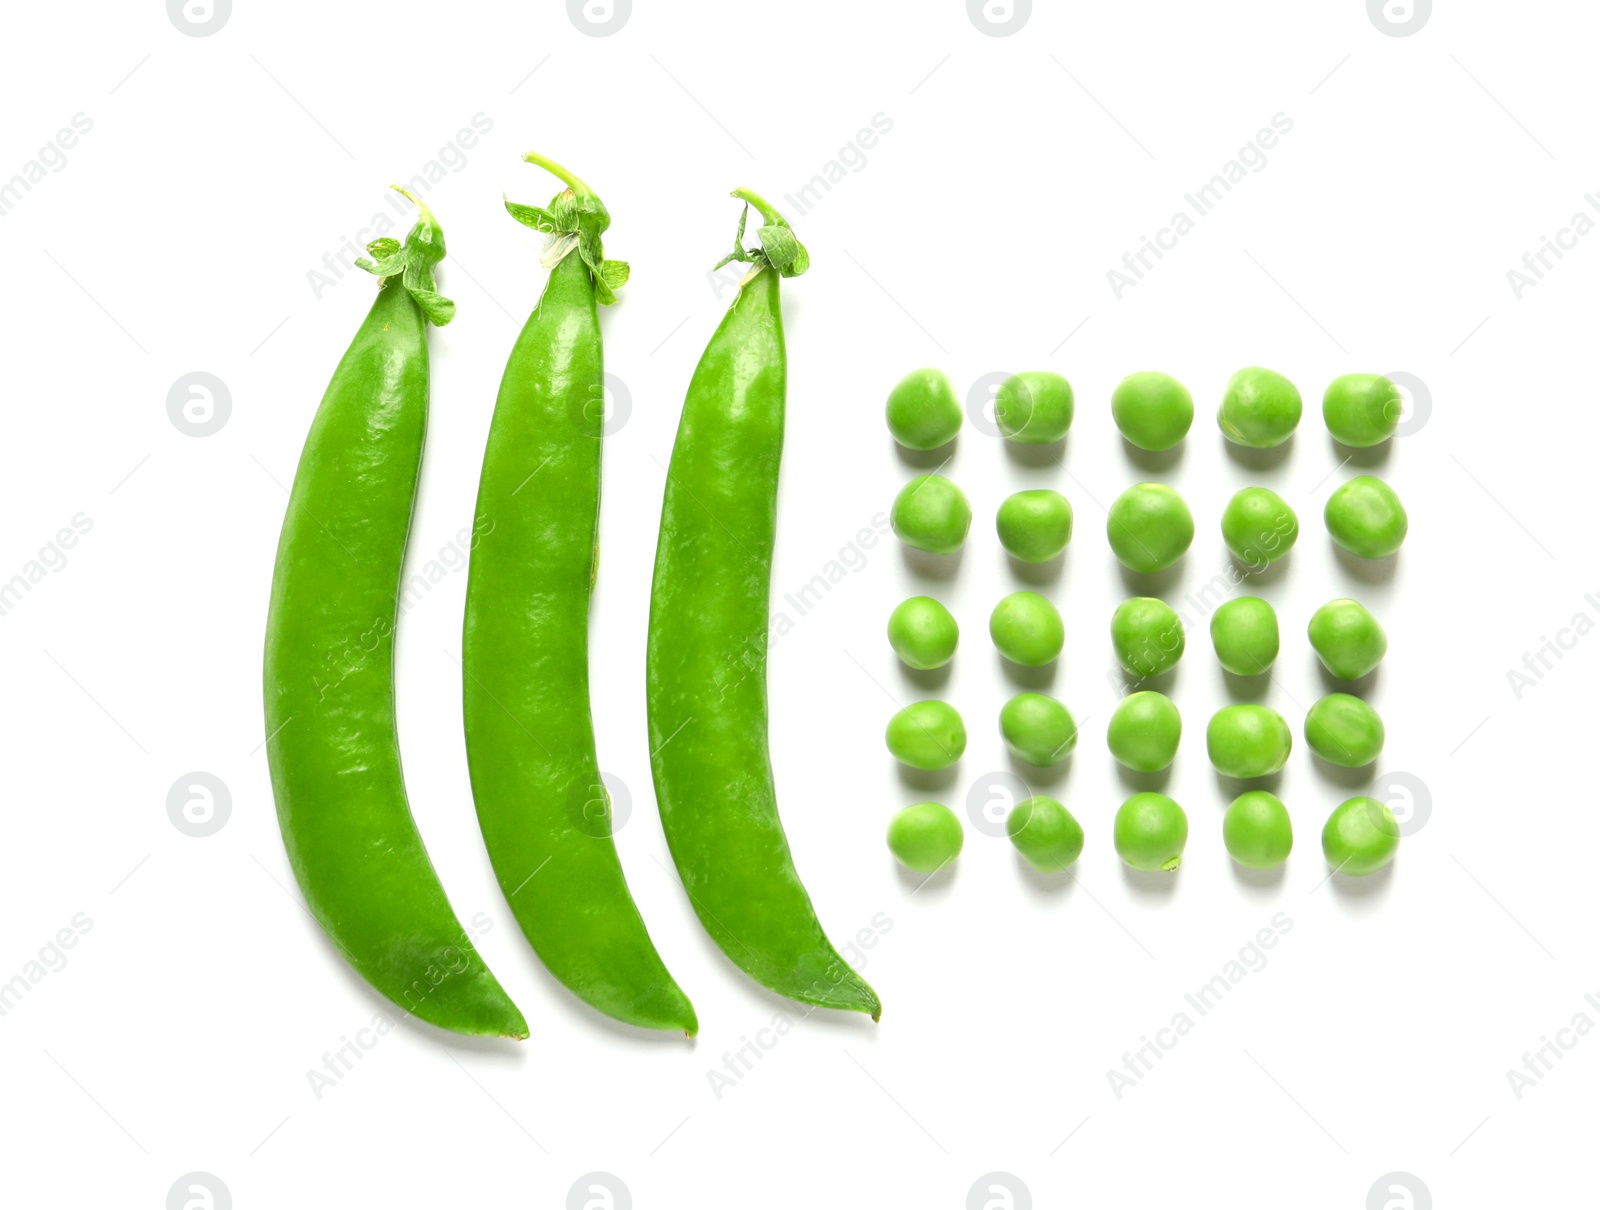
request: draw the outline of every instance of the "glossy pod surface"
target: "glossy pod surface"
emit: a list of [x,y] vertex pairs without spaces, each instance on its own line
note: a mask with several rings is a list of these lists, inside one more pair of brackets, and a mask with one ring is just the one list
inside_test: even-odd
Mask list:
[[657,953],[627,885],[612,836],[613,815],[597,760],[589,696],[588,615],[596,562],[604,407],[602,346],[592,268],[574,248],[556,265],[507,362],[485,451],[475,517],[462,646],[463,696],[468,759],[479,824],[502,891],[528,941],[557,980],[599,1011],[634,1026],[696,1033],[696,1013]]
[[[390,276],[333,377],[309,433],[291,493],[274,574],[265,657],[267,749],[280,825],[292,869],[313,915],[349,963],[376,989],[410,1014],[457,1033],[527,1037],[526,1022],[476,952],[447,900],[411,815],[402,777],[395,712],[393,666],[397,600],[427,421],[429,375],[424,311],[398,276]],[[374,255],[401,255],[374,244]]]
[[[704,927],[731,961],[767,988],[805,1003],[869,1013],[878,1018],[879,998],[830,944],[795,868],[779,816],[769,752],[766,665],[771,561],[775,536],[777,483],[783,440],[786,370],[778,269],[758,252],[759,261],[706,348],[691,380],[668,471],[654,576],[647,657],[649,737],[658,805],[671,852],[691,902]],[[763,205],[762,247],[769,254],[787,232],[772,233],[775,213]],[[788,272],[797,273],[801,262],[790,258]]]

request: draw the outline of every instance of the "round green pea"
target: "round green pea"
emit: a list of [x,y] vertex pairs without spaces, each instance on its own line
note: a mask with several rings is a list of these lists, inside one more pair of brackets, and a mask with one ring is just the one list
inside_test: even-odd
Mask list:
[[1385,482],[1375,476],[1363,475],[1352,479],[1335,490],[1325,506],[1324,517],[1327,529],[1335,543],[1353,555],[1371,559],[1387,557],[1400,549],[1408,531],[1408,516],[1397,495]]
[[1400,838],[1399,822],[1385,802],[1359,795],[1345,801],[1333,811],[1323,829],[1322,844],[1326,860],[1336,873],[1358,876],[1374,873],[1388,863],[1398,849]]
[[1292,745],[1292,734],[1284,718],[1272,709],[1256,704],[1235,704],[1223,708],[1215,713],[1208,724],[1206,738],[1208,755],[1213,766],[1225,776],[1236,778],[1255,778],[1279,772],[1287,761]]
[[1176,445],[1187,435],[1193,419],[1194,409],[1191,393],[1176,379],[1164,372],[1146,371],[1128,375],[1115,389],[1112,396],[1113,421],[1125,439],[1138,448],[1149,451],[1164,451]]
[[1118,810],[1114,822],[1114,844],[1119,856],[1132,868],[1145,871],[1174,871],[1179,866],[1188,835],[1187,817],[1179,804],[1167,795],[1143,791],[1130,796]]
[[1267,672],[1277,656],[1280,648],[1280,635],[1276,614],[1269,603],[1257,597],[1245,596],[1227,601],[1213,613],[1210,623],[1210,635],[1221,666],[1228,672],[1237,675],[1257,675]]
[[924,700],[907,705],[892,717],[886,729],[886,744],[891,754],[902,763],[914,768],[933,771],[942,770],[954,765],[964,753],[967,736],[962,718],[955,708],[940,700]]
[[1229,379],[1218,413],[1218,425],[1230,442],[1252,448],[1270,448],[1280,445],[1292,435],[1300,420],[1303,408],[1301,396],[1294,384],[1281,374],[1259,367],[1248,367],[1237,372]]
[[996,647],[1005,658],[1019,665],[1032,667],[1045,665],[1057,658],[1064,644],[1064,625],[1059,612],[1046,598],[1035,592],[1023,591],[1007,595],[993,609],[989,623],[991,637]]
[[1264,487],[1255,486],[1242,489],[1233,495],[1223,510],[1221,528],[1226,545],[1235,558],[1248,568],[1260,568],[1287,555],[1297,539],[1299,530],[1297,518],[1291,507],[1276,493]]
[[1225,813],[1223,823],[1224,844],[1234,861],[1248,868],[1265,870],[1279,867],[1291,853],[1293,839],[1291,820],[1285,805],[1277,796],[1265,791],[1249,791],[1235,798]]
[[891,511],[891,523],[895,533],[909,546],[936,554],[951,554],[961,547],[971,521],[971,509],[965,495],[957,485],[943,476],[931,474],[913,477],[896,496]]
[[946,805],[936,802],[922,802],[903,808],[891,818],[887,832],[888,847],[899,862],[911,870],[924,873],[934,872],[953,862],[962,850],[964,835],[959,818]]
[[935,449],[954,439],[962,425],[963,413],[953,385],[943,371],[931,367],[911,371],[891,390],[886,403],[886,423],[896,442],[905,448],[922,451]]
[[1351,599],[1335,599],[1318,608],[1312,616],[1308,628],[1309,641],[1325,668],[1335,677],[1352,680],[1365,676],[1377,667],[1387,651],[1386,634],[1376,618],[1361,604]]
[[1381,752],[1385,741],[1385,729],[1381,718],[1371,706],[1360,698],[1344,693],[1331,693],[1318,700],[1308,712],[1304,727],[1306,740],[1313,752],[1329,763],[1345,768],[1360,768],[1374,761]]
[[1076,745],[1077,729],[1072,715],[1062,703],[1047,695],[1025,691],[1013,697],[1002,708],[1000,714],[1000,730],[1007,747],[1018,759],[1038,767],[1052,766],[1066,757]]
[[1114,500],[1108,512],[1107,537],[1114,553],[1125,566],[1136,572],[1153,573],[1171,566],[1186,552],[1194,537],[1193,517],[1183,498],[1169,486],[1156,483],[1141,483],[1128,488]]
[[1013,556],[1028,563],[1043,563],[1061,554],[1070,541],[1073,519],[1072,507],[1062,494],[1050,489],[1034,489],[1014,493],[1003,501],[997,513],[996,524],[1002,547]]
[[1182,728],[1180,713],[1174,703],[1163,694],[1153,691],[1140,691],[1127,696],[1114,710],[1107,728],[1107,744],[1114,758],[1125,767],[1140,772],[1157,772],[1171,764],[1178,750]]
[[1123,670],[1133,677],[1160,676],[1177,665],[1185,649],[1185,630],[1177,614],[1161,600],[1148,597],[1136,597],[1123,602],[1114,612],[1111,622],[1111,636],[1114,653]]
[[1084,834],[1078,822],[1059,801],[1044,795],[1021,800],[1009,813],[1006,822],[1007,833],[1017,851],[1034,867],[1042,872],[1056,872],[1066,868],[1076,861],[1083,848]]
[[1384,375],[1353,373],[1338,377],[1327,387],[1323,400],[1323,415],[1327,428],[1335,440],[1344,445],[1357,448],[1373,447],[1388,439],[1395,433],[1404,410],[1404,399],[1398,387]]
[[955,619],[944,605],[929,596],[914,596],[900,603],[890,615],[887,629],[889,642],[901,660],[911,668],[923,670],[939,668],[950,662],[958,646],[959,629]]
[[994,408],[996,423],[1008,441],[1023,444],[1049,444],[1060,440],[1066,435],[1074,416],[1074,393],[1068,381],[1060,375],[1049,371],[1028,371],[1013,375],[1005,380],[996,391]]

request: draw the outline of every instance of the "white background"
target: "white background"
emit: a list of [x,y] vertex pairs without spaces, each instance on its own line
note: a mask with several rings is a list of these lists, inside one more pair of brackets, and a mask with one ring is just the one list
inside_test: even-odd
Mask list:
[[[1518,1099],[1505,1074],[1581,1014],[1600,1022],[1592,944],[1594,797],[1578,757],[1593,744],[1596,642],[1584,638],[1519,698],[1506,673],[1594,603],[1592,338],[1600,239],[1583,240],[1518,300],[1506,272],[1591,206],[1593,5],[1448,3],[1409,37],[1381,32],[1361,1],[1040,5],[1013,35],[992,37],[954,0],[766,6],[640,2],[610,37],[585,33],[560,4],[238,4],[216,33],[186,37],[155,1],[12,11],[0,181],[21,170],[76,112],[94,127],[1,218],[9,285],[0,297],[9,397],[0,460],[0,580],[54,563],[0,619],[8,801],[0,860],[0,977],[29,983],[0,1021],[10,1202],[161,1208],[183,1173],[218,1206],[561,1206],[585,1172],[620,1206],[1362,1206],[1387,1172],[1403,1206],[1557,1205],[1587,1173],[1600,1042],[1585,1036]],[[474,824],[461,736],[457,654],[465,574],[453,571],[403,620],[398,665],[405,768],[417,820],[457,910],[491,922],[479,946],[532,1025],[526,1044],[475,1044],[405,1022],[318,1099],[306,1075],[387,1007],[345,968],[300,904],[277,831],[262,742],[259,658],[284,494],[320,392],[373,295],[364,273],[315,291],[309,275],[481,113],[493,126],[428,193],[451,248],[440,277],[460,316],[435,334],[432,429],[410,556],[418,571],[466,527],[503,358],[542,286],[535,237],[503,213],[499,195],[542,204],[555,185],[517,156],[537,147],[593,183],[615,216],[607,247],[634,275],[606,322],[606,356],[632,407],[609,442],[592,660],[601,762],[632,796],[618,842],[640,909],[703,1022],[696,1041],[642,1035],[602,1020],[545,976],[504,906]],[[1064,462],[1018,455],[969,423],[947,471],[970,493],[976,522],[956,570],[936,573],[880,540],[771,652],[772,750],[795,859],[835,940],[889,921],[864,959],[884,1020],[806,1014],[744,979],[702,935],[669,862],[651,794],[643,704],[645,617],[663,474],[689,372],[728,299],[706,272],[730,244],[743,183],[788,209],[814,268],[783,288],[792,372],[774,593],[795,592],[871,526],[918,464],[894,451],[880,416],[888,386],[914,365],[942,365],[963,392],[992,371],[1057,368],[1078,391]],[[1220,843],[1226,793],[1204,758],[1204,720],[1230,698],[1199,619],[1171,690],[1187,726],[1168,788],[1190,813],[1185,865],[1163,884],[1124,873],[1110,844],[1110,818],[1132,784],[1105,752],[1109,612],[1130,589],[1104,542],[1104,504],[1146,477],[1173,482],[1195,509],[1197,541],[1164,592],[1175,603],[1228,566],[1216,520],[1231,491],[1265,482],[1299,509],[1303,534],[1284,571],[1256,588],[1279,608],[1284,650],[1264,698],[1289,718],[1298,746],[1281,781],[1298,844],[1281,879],[1242,878]],[[884,823],[901,804],[937,796],[957,806],[1009,765],[993,720],[1018,685],[986,640],[987,611],[1004,592],[1041,584],[1067,618],[1067,651],[1044,682],[1081,720],[1079,750],[1036,787],[1063,797],[1089,837],[1073,874],[1044,880],[973,825],[957,868],[918,892],[884,850]],[[1408,772],[1427,787],[1432,812],[1383,876],[1324,882],[1320,824],[1364,780],[1314,766],[1299,737],[1305,707],[1326,688],[1303,634],[1313,607],[1343,594],[1366,601],[1391,637],[1369,695],[1389,725],[1378,773]],[[1394,565],[1371,572],[1334,556],[1319,514],[1343,470],[1316,408],[1326,382],[1349,370],[1404,371],[1426,383],[1432,415],[1372,463],[1408,504],[1412,535]],[[1228,374],[1256,362],[1289,374],[1309,405],[1286,459],[1245,459],[1225,448],[1212,416]],[[1124,373],[1165,368],[1194,391],[1197,421],[1174,466],[1141,467],[1114,433],[1107,400]],[[1280,112],[1294,129],[1120,301],[1105,276]],[[991,521],[1005,493],[1046,484],[1069,496],[1078,526],[1062,567],[1032,581],[1007,565]],[[972,742],[954,775],[917,783],[895,769],[880,739],[894,704],[934,693],[965,713]],[[1119,1099],[1107,1079],[1280,912],[1293,926],[1248,976]],[[926,590],[951,604],[964,638],[948,680],[907,676],[882,638],[894,602]],[[214,435],[196,438],[168,419],[168,389],[193,370],[225,382],[232,410]],[[168,791],[198,770],[222,780],[232,813],[211,837],[187,836],[168,819]],[[880,113],[893,126],[807,214],[786,201]],[[720,1098],[707,1074],[755,1038],[777,1042]],[[62,558],[40,552],[80,512],[93,526]],[[61,961],[46,948],[78,913],[91,924]]]

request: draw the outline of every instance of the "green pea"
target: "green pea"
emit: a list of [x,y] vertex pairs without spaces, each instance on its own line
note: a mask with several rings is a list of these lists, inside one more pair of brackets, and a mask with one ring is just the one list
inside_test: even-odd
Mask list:
[[1006,659],[1023,666],[1033,667],[1048,664],[1060,655],[1064,642],[1064,626],[1059,612],[1046,598],[1036,592],[1025,591],[1008,594],[993,609],[990,620],[990,635],[996,647]]
[[1308,712],[1304,726],[1306,740],[1313,752],[1329,763],[1345,768],[1360,768],[1374,761],[1383,749],[1385,738],[1384,724],[1375,710],[1362,699],[1343,693],[1331,693],[1318,700]]
[[1186,639],[1183,625],[1177,614],[1167,605],[1157,598],[1137,597],[1123,602],[1114,612],[1111,622],[1111,636],[1114,653],[1124,671],[1135,677],[1159,676],[1175,667],[1184,652]]
[[1168,485],[1142,482],[1129,488],[1114,500],[1108,513],[1107,536],[1114,553],[1123,564],[1135,572],[1150,573],[1161,571],[1175,563],[1186,551],[1193,540],[1194,526],[1192,514],[1181,496]]
[[1052,766],[1066,757],[1076,745],[1077,726],[1069,710],[1056,699],[1040,693],[1024,692],[1012,697],[1002,708],[1000,714],[1000,730],[1007,747],[1017,758],[1037,767]]
[[962,426],[963,412],[954,388],[946,374],[939,369],[925,368],[910,372],[891,390],[886,403],[886,418],[889,430],[897,443],[906,448],[921,451],[935,449],[954,439]]
[[1298,389],[1284,375],[1259,367],[1249,367],[1236,372],[1228,382],[1218,413],[1218,425],[1230,442],[1252,448],[1268,448],[1282,445],[1293,433],[1302,415],[1302,400]]
[[1338,377],[1328,386],[1323,399],[1323,415],[1327,428],[1335,440],[1344,445],[1357,448],[1373,447],[1388,439],[1395,433],[1404,410],[1404,400],[1399,388],[1387,378],[1376,374],[1354,373]]
[[1224,815],[1223,826],[1224,844],[1233,860],[1247,868],[1264,870],[1279,867],[1287,858],[1292,848],[1293,837],[1290,816],[1285,806],[1277,796],[1265,791],[1249,791],[1238,796],[1230,805]]
[[895,533],[909,546],[936,554],[951,554],[961,547],[971,522],[971,509],[966,497],[958,486],[943,476],[931,474],[913,477],[896,496],[891,512],[891,523]]
[[1362,605],[1351,599],[1336,599],[1323,605],[1313,614],[1307,629],[1310,643],[1325,667],[1335,677],[1352,680],[1365,676],[1377,667],[1387,650],[1386,634],[1376,618]]
[[1386,483],[1374,476],[1363,475],[1352,479],[1335,490],[1325,506],[1324,517],[1329,534],[1341,548],[1358,557],[1376,559],[1392,555],[1400,549],[1408,531],[1408,516],[1398,497]]
[[1008,441],[1023,444],[1047,444],[1061,440],[1069,430],[1074,414],[1074,396],[1070,383],[1061,375],[1048,371],[1030,371],[1011,375],[996,391],[994,408],[996,423]]
[[1160,372],[1146,371],[1129,375],[1115,388],[1112,398],[1113,419],[1124,438],[1138,448],[1149,451],[1164,451],[1178,444],[1186,435],[1192,423],[1194,411],[1193,400],[1188,390],[1172,376]]
[[1178,750],[1182,728],[1180,713],[1174,703],[1163,694],[1153,691],[1140,691],[1127,696],[1115,709],[1108,724],[1107,737],[1108,747],[1116,760],[1127,768],[1140,772],[1157,772],[1171,764]]
[[1070,541],[1073,519],[1071,506],[1064,496],[1052,489],[1035,489],[1014,493],[1003,501],[997,513],[997,530],[1003,548],[1014,557],[1029,563],[1043,563],[1061,554]]
[[932,873],[953,862],[962,850],[965,835],[959,819],[946,805],[935,802],[922,802],[903,808],[891,818],[887,832],[888,847],[901,864],[916,872]]
[[1297,539],[1299,527],[1295,513],[1282,497],[1267,488],[1257,486],[1242,489],[1230,499],[1222,514],[1221,529],[1226,544],[1233,556],[1250,569],[1263,567],[1287,555]]
[[939,602],[928,596],[914,596],[900,603],[890,615],[887,627],[889,642],[901,660],[911,668],[923,670],[938,668],[950,662],[958,646],[959,630],[953,615]]
[[1326,860],[1336,873],[1358,876],[1374,873],[1388,863],[1398,849],[1400,838],[1399,822],[1385,802],[1359,795],[1345,801],[1333,811],[1323,829],[1322,844]]
[[1221,666],[1227,671],[1236,675],[1257,675],[1267,672],[1277,657],[1280,647],[1280,638],[1277,617],[1270,604],[1258,597],[1246,596],[1227,601],[1213,613],[1210,623],[1210,635]]
[[1084,834],[1078,822],[1058,800],[1043,795],[1020,801],[1009,813],[1006,822],[1007,833],[1017,851],[1036,869],[1048,873],[1063,870],[1076,861],[1083,848]]
[[1130,796],[1117,811],[1114,823],[1114,843],[1119,856],[1132,868],[1145,871],[1174,871],[1179,866],[1187,838],[1188,828],[1186,815],[1178,803],[1166,795],[1143,791]]
[[1292,745],[1292,734],[1283,717],[1271,708],[1255,704],[1237,704],[1224,707],[1214,714],[1208,725],[1206,736],[1208,755],[1213,766],[1225,776],[1236,778],[1255,778],[1279,772],[1287,761]]
[[891,754],[902,763],[914,768],[933,771],[942,770],[954,765],[964,753],[967,736],[962,718],[955,708],[940,700],[924,700],[906,706],[892,717],[886,729],[886,744]]

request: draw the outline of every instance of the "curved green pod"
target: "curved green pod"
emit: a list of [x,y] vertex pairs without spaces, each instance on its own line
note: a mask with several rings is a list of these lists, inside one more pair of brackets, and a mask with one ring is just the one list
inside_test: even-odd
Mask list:
[[412,817],[403,781],[395,716],[393,662],[398,595],[427,425],[429,375],[426,324],[447,324],[455,308],[435,291],[431,267],[444,256],[443,235],[430,213],[418,203],[421,217],[405,241],[374,240],[362,266],[382,278],[377,299],[334,374],[306,440],[286,513],[274,572],[265,651],[264,688],[268,756],[280,825],[292,869],[312,913],[345,958],[371,985],[410,1014],[459,1034],[528,1037],[525,1020],[476,952],[445,896]]
[[669,846],[691,903],[705,928],[731,961],[765,987],[803,1003],[880,1015],[879,998],[830,944],[795,868],[779,817],[768,745],[766,654],[778,476],[783,440],[787,366],[778,281],[805,272],[809,257],[780,214],[749,190],[734,192],[764,216],[760,251],[743,249],[744,215],[730,258],[752,266],[692,375],[668,471],[652,590],[647,659],[647,694],[652,765],[658,804]]
[[467,591],[462,657],[467,752],[478,819],[500,886],[527,939],[551,973],[584,1001],[617,1020],[643,1027],[696,1033],[696,1013],[657,953],[627,885],[612,836],[611,806],[598,766],[589,695],[588,616],[596,565],[604,410],[603,360],[597,301],[609,303],[628,274],[624,262],[604,259],[600,239],[610,217],[591,189],[560,167],[532,153],[524,158],[551,170],[569,186],[546,209],[507,204],[514,217],[552,237],[546,259],[557,258],[544,292],[517,339],[504,372],[482,466]]

